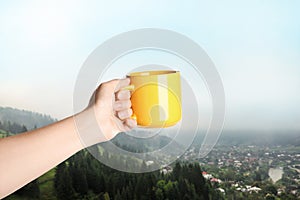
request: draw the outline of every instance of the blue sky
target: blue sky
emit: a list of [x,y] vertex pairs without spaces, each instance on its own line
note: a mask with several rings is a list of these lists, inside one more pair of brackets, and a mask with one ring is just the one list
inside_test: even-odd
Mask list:
[[204,48],[215,64],[223,80],[227,100],[225,129],[300,129],[300,31],[300,1],[257,0],[241,1],[236,1],[190,1],[186,2],[174,1],[66,1],[1,1],[0,8],[0,106],[9,106],[46,113],[58,118],[62,118],[72,114],[72,97],[76,77],[82,64],[89,54],[100,44],[114,35],[130,30],[147,27],[169,29],[183,34],[191,38]]

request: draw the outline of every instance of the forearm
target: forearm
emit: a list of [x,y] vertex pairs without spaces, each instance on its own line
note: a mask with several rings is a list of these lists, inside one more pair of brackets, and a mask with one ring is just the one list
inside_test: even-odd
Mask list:
[[42,128],[25,133],[5,138],[0,140],[0,198],[1,198],[7,195],[43,174],[83,148],[76,130],[76,127],[72,116],[63,120]]
[[121,89],[129,85],[130,79],[121,79],[107,82],[100,85],[95,92],[95,101],[86,109],[82,112],[74,116],[45,127],[25,133],[10,137],[5,138],[0,140],[0,198],[4,197],[43,174],[83,148],[97,143],[104,142],[113,138],[118,132],[129,130],[136,126],[136,121],[130,118],[132,113],[130,99],[130,92]]

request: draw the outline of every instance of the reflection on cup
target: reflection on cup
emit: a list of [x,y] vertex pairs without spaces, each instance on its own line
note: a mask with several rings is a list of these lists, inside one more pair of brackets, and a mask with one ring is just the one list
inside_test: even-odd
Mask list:
[[130,78],[131,84],[134,88],[132,92],[131,99],[133,113],[132,117],[136,118],[138,125],[151,128],[168,127],[176,124],[180,120],[182,115],[181,96],[181,90],[180,75],[179,71],[165,70],[160,71],[153,71],[133,72],[126,76]]

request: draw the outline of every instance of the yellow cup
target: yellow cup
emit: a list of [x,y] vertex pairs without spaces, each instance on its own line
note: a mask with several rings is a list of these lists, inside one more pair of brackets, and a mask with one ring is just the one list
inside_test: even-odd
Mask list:
[[131,73],[126,76],[130,78],[131,84],[134,88],[132,92],[131,99],[133,113],[132,117],[136,119],[138,125],[147,127],[151,128],[168,127],[176,124],[180,120],[182,115],[181,102],[181,91],[180,74],[178,71],[165,70],[161,71],[151,71],[137,72]]

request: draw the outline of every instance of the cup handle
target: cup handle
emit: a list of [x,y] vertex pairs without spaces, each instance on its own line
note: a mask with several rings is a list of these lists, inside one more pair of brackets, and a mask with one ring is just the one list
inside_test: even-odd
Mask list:
[[125,87],[120,90],[126,90],[133,91],[135,87],[133,86],[135,85],[129,85]]

